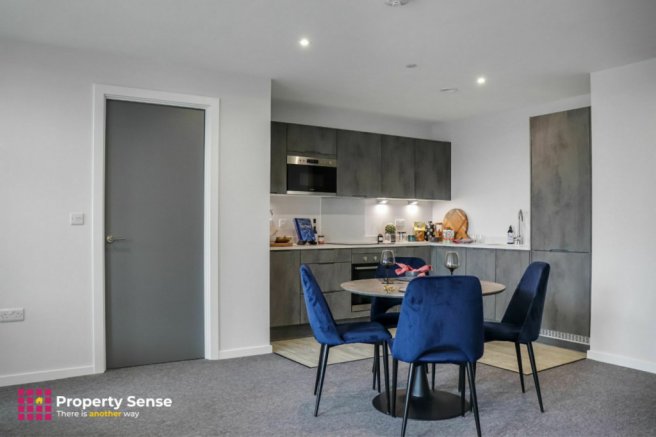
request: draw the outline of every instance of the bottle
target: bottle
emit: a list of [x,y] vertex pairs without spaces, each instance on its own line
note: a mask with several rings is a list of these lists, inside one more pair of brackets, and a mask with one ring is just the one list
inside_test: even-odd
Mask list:
[[314,218],[313,221],[313,231],[316,237],[317,233],[316,222],[316,218]]
[[508,231],[508,235],[507,244],[511,244],[510,245],[514,244],[514,235],[513,231],[512,226],[510,226]]
[[378,244],[382,244],[383,242],[383,235],[379,233],[378,236]]

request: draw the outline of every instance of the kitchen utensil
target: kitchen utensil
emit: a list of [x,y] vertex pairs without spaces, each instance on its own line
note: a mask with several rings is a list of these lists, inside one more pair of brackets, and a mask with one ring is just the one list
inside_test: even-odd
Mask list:
[[443,223],[443,229],[449,228],[455,230],[455,239],[470,238],[467,233],[468,229],[468,219],[466,214],[463,210],[459,209],[451,209],[445,216]]

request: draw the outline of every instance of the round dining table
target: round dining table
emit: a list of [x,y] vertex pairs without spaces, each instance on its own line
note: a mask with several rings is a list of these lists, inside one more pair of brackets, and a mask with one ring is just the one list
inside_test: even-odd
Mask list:
[[[417,420],[443,420],[453,418],[461,415],[461,408],[460,395],[439,390],[431,390],[428,382],[426,365],[416,366],[417,375],[411,396],[408,417]],[[342,283],[341,287],[351,293],[370,297],[383,298],[403,298],[409,282],[397,279],[392,283],[388,285],[384,283],[385,279],[365,279]],[[507,288],[502,284],[481,280],[482,296],[491,296],[502,292]],[[403,417],[407,393],[403,390],[397,390],[396,407],[396,417]],[[387,415],[387,402],[385,394],[381,393],[372,400],[374,408]],[[470,404],[466,402],[465,411],[469,410]]]

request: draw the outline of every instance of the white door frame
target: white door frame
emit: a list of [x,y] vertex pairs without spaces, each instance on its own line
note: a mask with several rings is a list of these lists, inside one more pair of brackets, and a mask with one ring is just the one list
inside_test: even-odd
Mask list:
[[105,140],[105,116],[107,99],[130,101],[200,109],[205,110],[205,173],[204,196],[204,319],[205,359],[219,359],[219,353],[219,165],[219,99],[206,97],[148,90],[95,84],[93,105],[92,232],[92,283],[93,305],[93,365],[95,373],[103,373],[106,369],[105,306]]

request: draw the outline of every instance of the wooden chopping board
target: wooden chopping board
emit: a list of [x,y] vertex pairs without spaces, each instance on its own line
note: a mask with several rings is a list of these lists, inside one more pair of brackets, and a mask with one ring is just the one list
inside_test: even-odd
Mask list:
[[459,209],[453,209],[446,213],[442,226],[443,231],[448,228],[455,230],[455,239],[471,238],[467,235],[468,228],[468,218],[466,214],[463,210]]

